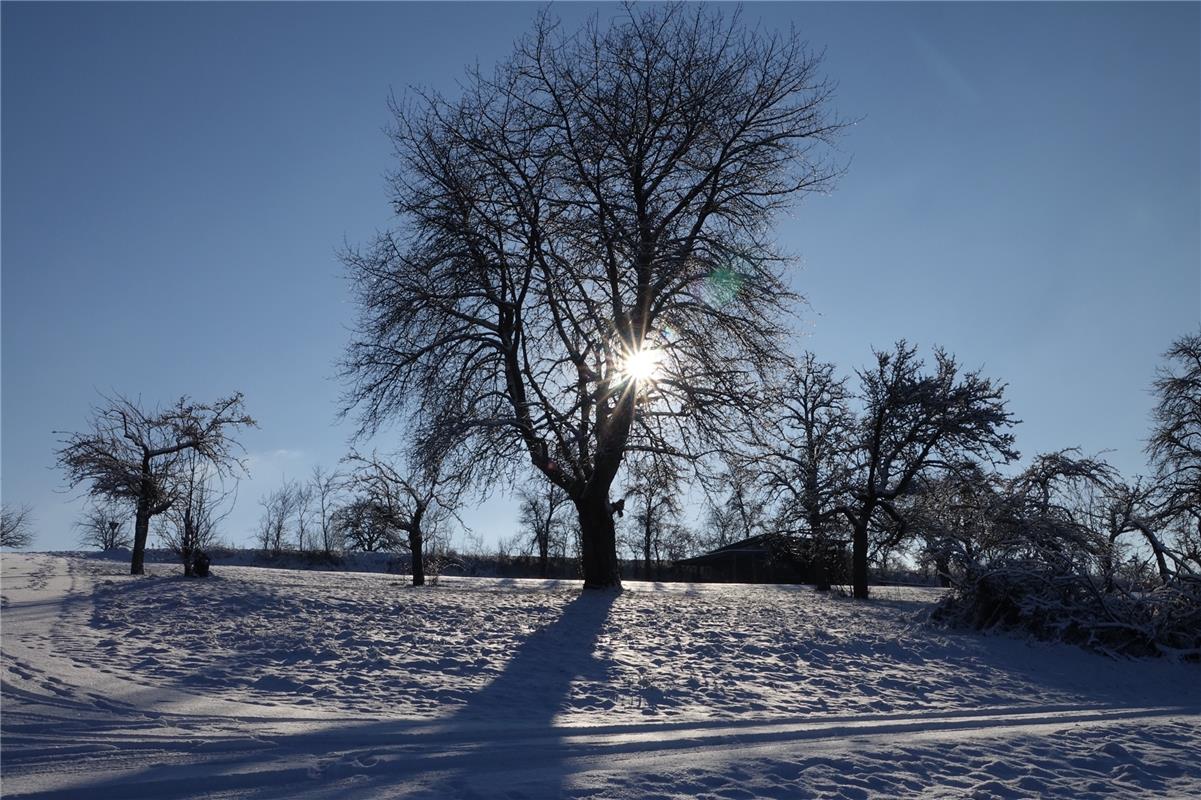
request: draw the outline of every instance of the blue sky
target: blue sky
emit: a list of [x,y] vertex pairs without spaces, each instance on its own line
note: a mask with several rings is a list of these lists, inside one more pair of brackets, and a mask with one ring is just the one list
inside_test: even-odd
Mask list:
[[[335,420],[340,389],[335,372],[353,314],[336,254],[343,241],[359,242],[390,221],[382,177],[391,165],[386,126],[388,92],[418,84],[452,92],[466,65],[503,59],[539,8],[529,4],[3,4],[2,44],[2,489],[4,502],[34,506],[40,550],[72,547],[79,508],[53,467],[58,430],[80,429],[99,391],[119,391],[153,404],[186,394],[205,400],[240,390],[262,427],[244,436],[252,473],[225,528],[231,541],[249,541],[263,492],[343,455],[352,426]],[[1160,352],[1201,320],[1201,4],[794,4],[747,4],[744,18],[770,28],[794,25],[825,57],[841,115],[858,120],[840,143],[849,171],[829,196],[810,197],[779,223],[778,236],[798,258],[793,285],[810,300],[799,323],[800,344],[849,371],[898,338],[948,347],[966,364],[1006,381],[1023,454],[1073,446],[1102,451],[1128,475],[1142,471],[1151,379]],[[515,530],[512,504],[496,499],[466,519],[488,542]],[[594,11],[611,17],[619,7],[567,4],[554,7],[569,28]],[[391,449],[396,431],[364,446]]]

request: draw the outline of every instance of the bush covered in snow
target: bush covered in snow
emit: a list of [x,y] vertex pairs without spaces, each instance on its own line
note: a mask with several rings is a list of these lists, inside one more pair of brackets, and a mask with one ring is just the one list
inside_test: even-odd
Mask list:
[[1094,576],[1075,572],[1060,572],[1046,564],[1008,562],[959,582],[953,591],[945,597],[935,612],[936,619],[981,630],[1000,628],[1026,630],[1040,638],[1067,641],[1112,655],[1141,656],[1169,655],[1201,661],[1201,580],[1183,579],[1142,591],[1118,589],[1105,590]]
[[941,486],[934,504],[917,512],[930,526],[948,508],[956,508],[957,518],[971,520],[970,528],[942,525],[936,538],[953,588],[936,611],[937,619],[978,629],[1023,629],[1041,638],[1069,641],[1113,655],[1168,655],[1201,660],[1201,564],[1171,531],[1170,520],[1155,515],[1148,494],[1124,484],[1108,464],[1067,451],[1040,456],[1022,474],[969,493]]

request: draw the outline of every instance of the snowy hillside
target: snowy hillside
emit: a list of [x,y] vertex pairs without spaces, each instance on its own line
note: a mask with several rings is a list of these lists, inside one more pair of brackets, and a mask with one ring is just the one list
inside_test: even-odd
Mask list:
[[154,565],[148,578],[130,578],[123,563],[44,555],[3,555],[3,687],[2,757],[4,797],[674,797],[1181,797],[1201,794],[1201,673],[1196,666],[1159,661],[1113,661],[1075,648],[945,631],[924,622],[934,591],[884,588],[866,605],[791,587],[628,583],[622,594],[582,593],[572,582],[449,578],[415,591],[393,575],[308,572],[223,566],[212,579],[184,581],[174,566]]

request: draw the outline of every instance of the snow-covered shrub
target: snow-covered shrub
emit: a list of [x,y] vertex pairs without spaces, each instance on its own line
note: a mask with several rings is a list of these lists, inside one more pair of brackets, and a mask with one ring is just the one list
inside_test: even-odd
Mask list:
[[1116,587],[1107,591],[1096,576],[1072,572],[1062,572],[1046,564],[1010,562],[960,581],[935,610],[935,618],[951,624],[982,630],[998,629],[1023,630],[1043,639],[1070,642],[1111,655],[1142,656],[1168,655],[1194,660],[1201,659],[1201,580],[1184,579],[1138,591]]
[[1040,638],[1070,642],[1113,655],[1168,655],[1201,660],[1201,574],[1151,529],[1151,518],[1142,512],[1138,488],[1124,485],[1109,465],[1065,451],[1037,457],[1031,467],[993,492],[979,495],[983,504],[969,510],[978,527],[965,548],[956,552],[958,564],[949,574],[952,589],[934,614],[938,620],[982,630],[999,628],[1024,630]]

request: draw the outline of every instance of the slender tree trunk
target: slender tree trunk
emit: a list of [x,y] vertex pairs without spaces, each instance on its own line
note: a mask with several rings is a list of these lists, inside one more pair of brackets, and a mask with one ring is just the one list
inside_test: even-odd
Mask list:
[[871,514],[865,514],[861,522],[856,522],[853,533],[852,572],[853,597],[859,599],[868,599],[868,522]]
[[141,479],[135,517],[135,533],[131,564],[131,575],[140,575],[144,573],[144,553],[148,537],[149,522],[151,515],[152,494],[153,486],[150,467],[150,456],[144,451],[141,466]]
[[423,557],[423,537],[421,531],[409,532],[409,542],[412,560],[412,572],[413,586],[418,587],[423,586],[425,582],[425,575]]
[[819,547],[815,555],[814,565],[816,570],[816,591],[830,591],[831,587],[828,548],[823,546]]
[[540,570],[540,576],[544,579],[549,578],[549,530],[542,532],[538,539]]
[[951,587],[950,570],[950,561],[947,555],[940,553],[935,557],[935,565],[940,587],[947,588]]
[[585,589],[621,588],[620,572],[616,552],[616,533],[611,511],[606,497],[603,493],[600,497],[586,495],[575,501],[581,529],[582,547],[582,563]]
[[138,500],[135,517],[135,531],[130,574],[135,575],[140,575],[144,573],[144,555],[148,534],[150,516],[149,501],[145,500]]
[[[814,504],[809,504],[806,511],[810,537],[812,562],[816,572],[815,579],[817,591],[827,591],[831,590],[830,573],[830,548],[826,538],[823,518]],[[817,497],[816,486],[807,489],[810,497]]]
[[650,511],[648,506],[645,520],[644,537],[644,578],[649,581],[652,577],[651,554],[652,546],[652,531]]

